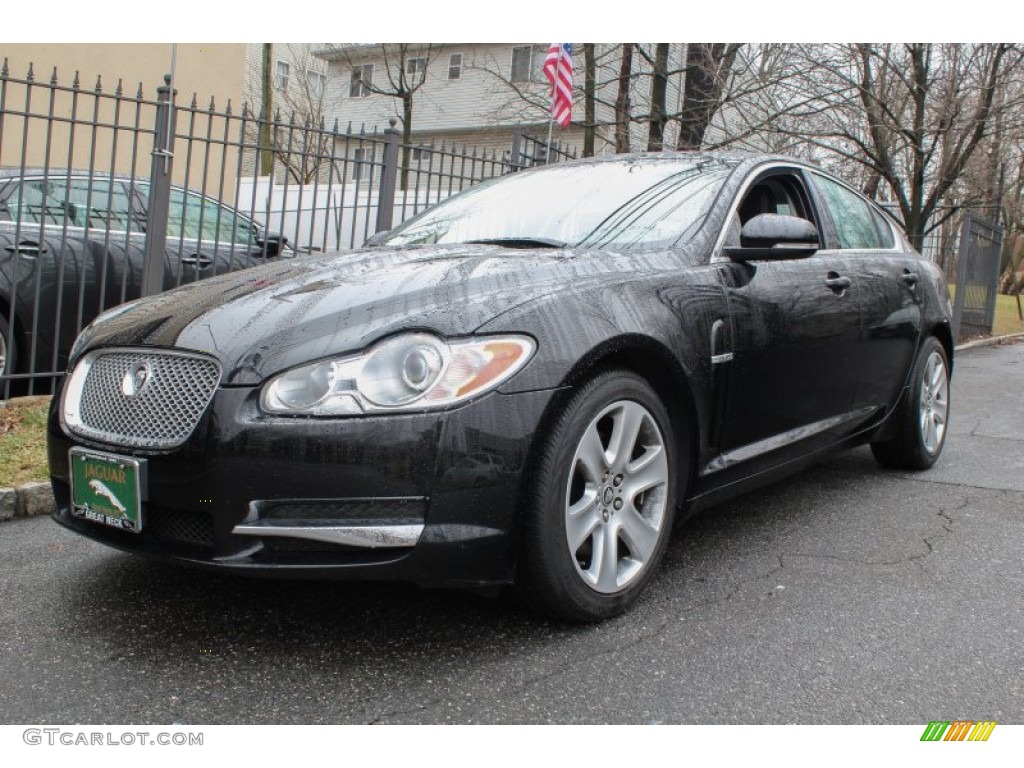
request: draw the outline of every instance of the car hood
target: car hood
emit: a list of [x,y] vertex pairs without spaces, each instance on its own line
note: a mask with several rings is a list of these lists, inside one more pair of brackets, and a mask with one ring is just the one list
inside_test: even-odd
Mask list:
[[491,246],[463,245],[457,246],[380,249],[296,259],[221,276],[119,307],[104,315],[84,331],[75,348],[75,355],[100,346],[153,346],[189,349],[210,354],[221,360],[225,385],[253,385],[284,369],[324,357],[361,350],[381,337],[405,329],[429,330],[450,337],[468,334],[510,309],[558,291],[573,292],[595,282],[608,283],[631,279],[639,272],[680,267],[679,253],[643,254],[545,249],[510,249]]

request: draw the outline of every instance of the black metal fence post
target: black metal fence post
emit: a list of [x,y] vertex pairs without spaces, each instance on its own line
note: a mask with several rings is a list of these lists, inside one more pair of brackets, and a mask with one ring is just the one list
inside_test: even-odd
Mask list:
[[511,151],[510,152],[510,170],[514,172],[520,168],[521,162],[520,158],[521,150],[521,131],[520,127],[517,123],[513,128]]
[[175,100],[176,93],[171,90],[171,76],[164,77],[165,85],[159,88],[154,143],[152,158],[146,224],[145,254],[141,290],[141,296],[154,295],[162,291],[166,257],[166,244],[169,213],[171,177],[176,119]]
[[393,225],[394,204],[397,186],[397,179],[399,148],[398,140],[399,132],[396,128],[397,121],[393,117],[389,122],[389,127],[384,130],[385,140],[383,151],[382,167],[378,191],[378,206],[375,232],[383,232],[391,229]]
[[959,251],[957,259],[957,286],[954,299],[952,326],[953,337],[955,341],[959,341],[963,308],[966,295],[967,277],[969,266],[970,244],[970,217],[966,216],[962,222],[959,245]]
[[1003,232],[1001,227],[970,214],[965,216],[961,228],[953,322],[954,338],[991,333],[993,327],[999,274],[999,261]]

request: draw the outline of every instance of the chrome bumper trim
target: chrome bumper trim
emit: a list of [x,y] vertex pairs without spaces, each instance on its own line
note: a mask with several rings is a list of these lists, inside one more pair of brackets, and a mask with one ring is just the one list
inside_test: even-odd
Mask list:
[[421,524],[371,525],[293,525],[241,524],[234,527],[232,534],[251,536],[296,538],[364,548],[394,548],[411,547],[416,545],[425,527]]

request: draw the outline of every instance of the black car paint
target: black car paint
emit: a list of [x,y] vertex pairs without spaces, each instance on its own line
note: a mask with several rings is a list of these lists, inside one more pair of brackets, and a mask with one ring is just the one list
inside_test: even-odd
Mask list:
[[[106,529],[71,517],[68,511],[68,448],[89,442],[65,435],[55,409],[51,419],[49,453],[61,524],[118,547],[218,567],[257,572],[400,579],[462,585],[508,583],[515,568],[517,502],[529,477],[534,444],[572,386],[603,367],[628,366],[649,378],[693,447],[687,454],[687,510],[693,512],[804,465],[823,452],[879,435],[906,382],[909,361],[924,335],[937,334],[952,355],[943,280],[932,265],[908,253],[885,255],[922,274],[913,285],[869,278],[871,254],[832,253],[836,240],[826,213],[818,212],[822,250],[811,259],[774,262],[707,261],[729,215],[729,204],[746,182],[775,159],[738,160],[698,238],[674,250],[651,253],[526,250],[477,245],[387,249],[280,264],[212,279],[123,309],[86,330],[75,345],[74,357],[101,346],[149,346],[193,350],[217,356],[224,369],[223,385],[190,441],[174,452],[132,452],[149,456],[149,500],[213,520],[212,547],[202,548]],[[447,412],[336,419],[271,417],[258,409],[259,385],[272,375],[312,360],[361,350],[394,332],[423,329],[443,335],[526,333],[539,344],[535,358],[499,391]],[[418,503],[427,526],[420,543],[409,552],[368,552],[308,543],[290,550],[230,535],[233,525],[260,515],[261,504],[280,497],[282,487],[301,488],[303,500],[321,500],[344,520],[366,499],[393,500],[406,512]],[[450,466],[480,452],[502,457],[488,479],[459,479]],[[850,374],[843,388],[828,387],[824,377],[838,367]],[[832,273],[849,276],[851,285],[840,295],[826,283]],[[886,348],[879,370],[864,362],[879,344]],[[829,311],[842,300],[854,309],[839,320]],[[900,301],[900,309],[885,315],[877,298]],[[733,359],[715,366],[711,355],[731,350]],[[798,407],[784,414],[774,407],[783,400]]]

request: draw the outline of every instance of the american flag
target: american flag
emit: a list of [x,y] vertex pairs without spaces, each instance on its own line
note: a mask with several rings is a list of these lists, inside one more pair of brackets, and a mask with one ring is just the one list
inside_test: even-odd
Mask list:
[[555,43],[550,45],[542,70],[547,79],[552,83],[552,96],[551,113],[553,120],[563,127],[568,126],[571,120],[572,100],[572,61],[571,57],[572,47],[570,43]]

